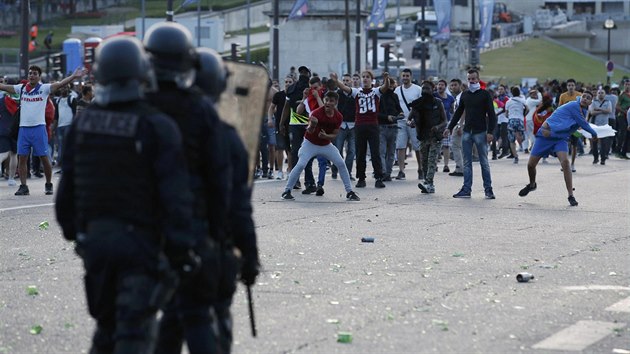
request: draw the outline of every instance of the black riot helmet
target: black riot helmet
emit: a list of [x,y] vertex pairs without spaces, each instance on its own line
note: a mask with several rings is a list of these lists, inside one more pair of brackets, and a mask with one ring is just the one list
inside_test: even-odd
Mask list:
[[149,28],[146,34],[143,42],[146,50],[151,54],[151,58],[158,82],[174,82],[178,87],[183,89],[188,88],[194,83],[195,71],[198,62],[196,52],[192,42],[192,35],[185,27],[180,24],[172,22],[162,22],[154,25]]
[[146,90],[156,88],[155,77],[148,55],[139,40],[134,37],[115,37],[105,40],[95,50],[95,62],[93,68],[93,73],[97,82],[95,90],[95,100],[97,104],[106,105],[110,103],[134,101],[143,97]]
[[195,84],[208,96],[215,102],[217,102],[221,94],[226,89],[227,81],[228,71],[222,57],[213,49],[201,47],[196,49],[197,54],[199,58],[199,68],[196,74],[196,79]]

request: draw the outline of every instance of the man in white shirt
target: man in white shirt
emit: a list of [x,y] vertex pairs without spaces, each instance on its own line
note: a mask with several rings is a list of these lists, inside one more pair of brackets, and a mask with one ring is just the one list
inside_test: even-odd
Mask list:
[[407,120],[411,111],[410,104],[415,100],[421,97],[422,91],[420,86],[412,83],[412,73],[410,69],[406,68],[401,71],[401,85],[396,88],[394,92],[398,97],[405,119],[397,120],[398,128],[398,133],[396,143],[398,166],[399,164],[399,172],[396,178],[398,180],[405,180],[406,176],[404,172],[406,149],[409,142],[415,153],[418,164],[418,179],[423,179],[423,174],[421,170],[420,148],[420,144],[418,140],[415,127],[407,126]]
[[533,116],[535,109],[542,101],[542,95],[539,91],[534,88],[529,91],[527,95],[526,104],[528,112],[525,117],[525,136],[523,141],[523,145],[525,149],[525,153],[528,153],[531,148],[532,148],[535,141],[535,136],[533,132]]
[[45,120],[45,110],[49,95],[55,92],[59,87],[66,86],[75,79],[83,76],[83,70],[77,68],[73,74],[58,82],[51,84],[44,84],[40,82],[42,70],[38,65],[31,65],[28,70],[28,83],[13,85],[0,84],[0,90],[10,93],[20,93],[20,121],[17,146],[18,150],[18,168],[21,185],[15,195],[29,195],[29,190],[26,184],[27,172],[27,163],[29,154],[33,149],[33,156],[39,156],[43,164],[46,179],[45,194],[49,195],[53,194],[52,177],[52,167],[48,152],[48,137]]
[[56,134],[57,148],[58,152],[57,159],[57,163],[60,164],[63,158],[63,144],[66,133],[69,128],[76,113],[77,103],[77,99],[69,92],[70,90],[68,86],[59,88],[60,96],[55,98],[55,106],[56,110],[54,126],[54,131]]

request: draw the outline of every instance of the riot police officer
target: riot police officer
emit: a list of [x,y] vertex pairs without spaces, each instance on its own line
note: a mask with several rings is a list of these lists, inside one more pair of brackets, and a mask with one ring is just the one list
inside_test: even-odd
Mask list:
[[212,305],[217,298],[218,276],[221,272],[220,265],[220,245],[225,236],[223,225],[226,219],[229,186],[222,183],[223,179],[216,178],[230,169],[229,157],[223,153],[225,144],[218,115],[210,103],[204,99],[199,91],[192,88],[195,78],[195,71],[198,60],[189,31],[181,25],[173,22],[163,22],[152,26],[145,35],[144,44],[146,50],[151,53],[151,58],[156,74],[159,90],[149,95],[150,102],[174,119],[182,132],[194,201],[193,235],[196,239],[195,251],[202,257],[202,266],[196,278],[188,285],[182,284],[175,294],[174,299],[164,311],[160,323],[156,353],[180,353],[184,338],[191,353],[212,353],[218,351],[215,313]]
[[[225,152],[229,157],[232,164],[231,168],[218,176],[226,186],[231,185],[227,219],[224,225],[226,229],[226,236],[221,245],[221,274],[217,297],[213,307],[217,316],[219,335],[218,343],[222,353],[227,353],[231,352],[232,332],[232,321],[230,310],[233,295],[236,289],[237,276],[240,272],[240,279],[247,286],[253,285],[259,272],[259,262],[255,228],[252,216],[251,194],[252,189],[248,181],[249,171],[248,153],[242,141],[234,127],[222,121],[222,130],[226,141]],[[196,86],[200,88],[211,102],[217,103],[226,86],[228,72],[222,59],[214,50],[207,48],[196,48],[199,56],[199,68],[196,74]],[[235,257],[235,247],[240,255],[240,260]]]
[[118,37],[104,41],[97,49],[94,73],[97,82],[95,104],[85,110],[74,120],[68,132],[66,152],[62,167],[63,172],[56,201],[56,214],[66,239],[76,241],[76,250],[83,259],[86,271],[85,284],[90,315],[95,318],[97,326],[93,337],[91,353],[152,353],[155,342],[155,314],[174,291],[177,279],[167,264],[163,251],[178,269],[190,269],[190,250],[194,244],[189,227],[192,217],[192,198],[188,189],[181,189],[190,183],[186,169],[172,169],[182,162],[184,153],[179,130],[172,120],[146,103],[144,99],[145,87],[155,81],[148,57],[139,40],[128,37]]

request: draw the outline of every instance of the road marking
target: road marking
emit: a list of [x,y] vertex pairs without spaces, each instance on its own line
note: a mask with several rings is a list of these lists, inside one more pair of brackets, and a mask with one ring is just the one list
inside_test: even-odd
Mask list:
[[630,290],[630,287],[617,286],[613,285],[587,285],[585,286],[569,286],[563,287],[564,290],[571,291],[576,291],[597,290]]
[[612,305],[605,309],[606,311],[625,312],[626,312],[630,313],[630,297],[627,298],[622,300]]
[[1,207],[0,212],[14,210],[25,209],[42,207],[49,206],[53,206],[56,204],[52,203],[47,203],[45,204],[29,205],[13,207],[6,208],[2,208]]
[[619,323],[596,321],[578,321],[577,323],[560,331],[531,347],[537,349],[563,350],[568,351],[581,351],[600,340],[613,334],[615,329],[623,328],[627,325],[624,323]]

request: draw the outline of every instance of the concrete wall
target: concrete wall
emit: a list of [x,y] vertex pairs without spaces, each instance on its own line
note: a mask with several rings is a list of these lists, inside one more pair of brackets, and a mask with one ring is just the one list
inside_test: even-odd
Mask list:
[[[301,65],[309,66],[313,72],[317,72],[321,76],[327,76],[331,72],[344,73],[346,67],[345,20],[339,17],[319,17],[306,20],[289,21],[281,25],[279,31],[279,73],[282,78],[288,73],[291,66],[297,67]],[[356,70],[355,55],[355,37],[352,32],[350,38],[351,46],[351,61],[353,70]],[[362,38],[360,49],[362,58],[366,57],[364,39]],[[365,68],[365,60],[364,59],[360,67]],[[354,25],[351,21],[351,32],[354,31]],[[273,46],[269,54],[273,53]]]
[[[586,51],[604,60],[607,58],[608,31],[603,28],[603,21],[583,22],[577,22],[573,21],[568,24],[573,26],[567,26],[544,32],[548,36],[570,46]],[[630,67],[630,36],[627,35],[630,33],[630,21],[616,21],[617,29],[611,30],[611,59],[616,65],[620,65],[626,67]]]
[[[279,74],[281,78],[288,73],[291,66],[306,65],[321,76],[327,76],[331,72],[336,72],[340,74],[346,71],[347,57],[345,39],[345,0],[321,0],[309,2],[308,16],[295,20],[285,21],[295,0],[280,0],[279,5],[280,18],[279,33]],[[351,64],[353,71],[358,69],[355,60],[356,53],[355,38],[355,27],[356,1],[350,0],[349,9],[351,14],[350,23]],[[362,61],[358,68],[365,68],[366,55],[364,26],[367,12],[361,11],[361,42],[359,50]],[[273,41],[271,41],[270,57],[273,53]],[[269,36],[273,39],[273,29],[270,28]],[[272,13],[268,13],[269,21],[272,22]],[[362,9],[366,8],[361,0]]]
[[[224,28],[225,32],[230,32],[242,30],[247,26],[247,6],[245,5],[231,10],[211,13],[210,17],[219,17],[224,19]],[[250,27],[253,28],[267,25],[270,23],[269,18],[265,13],[272,10],[272,1],[253,3],[253,0],[250,9]]]

